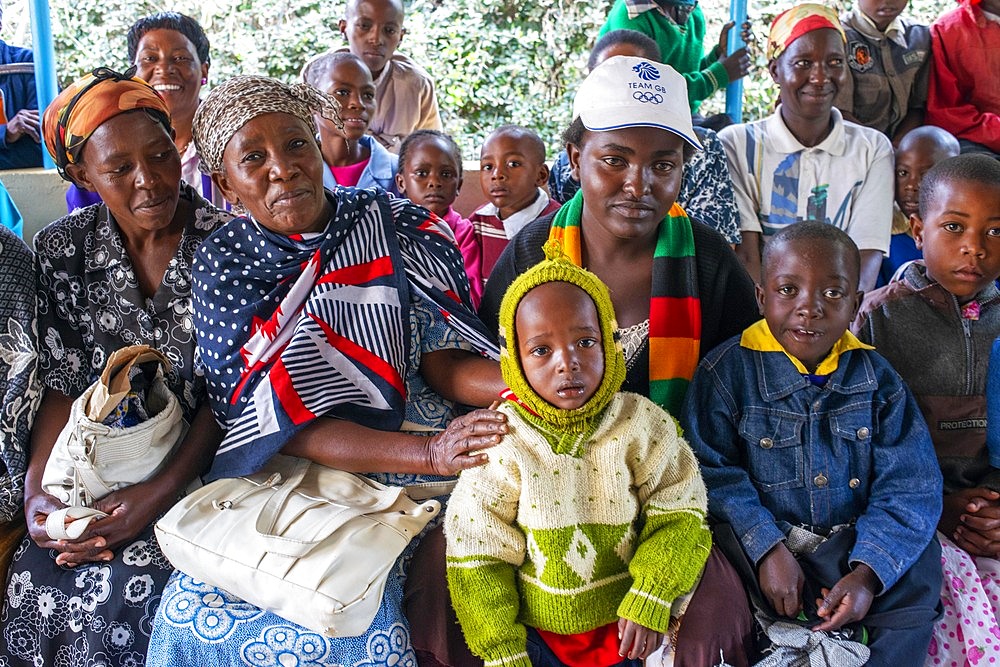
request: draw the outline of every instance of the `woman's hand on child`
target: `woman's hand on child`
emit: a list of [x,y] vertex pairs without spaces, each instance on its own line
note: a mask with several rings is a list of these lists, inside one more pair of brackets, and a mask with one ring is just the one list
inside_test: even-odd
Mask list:
[[630,620],[620,618],[618,623],[620,643],[619,655],[630,660],[645,659],[654,651],[659,648],[663,640],[663,634],[655,631]]
[[445,430],[428,439],[426,454],[429,468],[437,475],[454,475],[463,470],[485,464],[488,460],[488,455],[482,451],[499,444],[503,437],[508,432],[507,419],[504,414],[493,409],[479,409],[451,421]]
[[758,574],[761,590],[777,614],[794,619],[802,609],[802,593],[805,581],[804,573],[794,556],[782,541],[772,549],[761,561]]
[[860,621],[867,615],[876,594],[881,587],[880,579],[868,565],[861,563],[852,571],[839,580],[832,589],[820,589],[824,597],[817,600],[817,613],[825,621],[811,629],[817,631],[836,630],[849,623]]

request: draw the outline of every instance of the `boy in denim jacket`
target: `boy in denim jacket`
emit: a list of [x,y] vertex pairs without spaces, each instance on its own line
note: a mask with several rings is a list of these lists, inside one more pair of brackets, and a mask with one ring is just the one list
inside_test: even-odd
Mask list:
[[765,248],[757,297],[764,319],[714,350],[702,361],[689,389],[681,420],[708,487],[710,515],[731,527],[737,554],[744,557],[744,582],[761,611],[770,618],[800,619],[813,630],[830,631],[861,622],[869,632],[870,665],[922,665],[937,612],[941,578],[938,541],[932,539],[941,509],[941,480],[928,430],[909,390],[887,362],[847,330],[860,305],[858,248],[844,232],[824,222],[803,222],[781,230]]

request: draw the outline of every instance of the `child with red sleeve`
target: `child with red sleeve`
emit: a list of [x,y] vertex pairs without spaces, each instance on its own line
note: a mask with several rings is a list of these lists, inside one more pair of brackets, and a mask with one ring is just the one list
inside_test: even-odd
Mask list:
[[925,122],[946,129],[959,139],[962,153],[986,153],[1000,158],[1000,86],[989,83],[1000,83],[1000,6],[1000,0],[959,0],[961,6],[943,15],[931,26],[932,48],[932,65]]

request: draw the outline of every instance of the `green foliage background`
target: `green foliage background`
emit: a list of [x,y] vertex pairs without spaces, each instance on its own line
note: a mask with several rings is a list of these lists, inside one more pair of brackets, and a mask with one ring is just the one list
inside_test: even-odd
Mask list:
[[[573,90],[584,75],[588,52],[613,0],[531,0],[407,0],[406,33],[400,49],[422,64],[433,76],[445,125],[460,143],[466,158],[478,158],[478,147],[492,128],[509,121],[537,129],[553,153],[560,147],[559,135],[570,121]],[[178,10],[199,20],[212,41],[211,83],[239,73],[261,73],[294,81],[302,64],[313,54],[346,45],[336,27],[344,6],[343,0],[178,0],[167,4],[147,0],[49,0],[61,86],[99,65],[126,67],[125,31],[135,19],[162,9]],[[744,119],[760,118],[772,109],[777,92],[769,78],[763,53],[768,26],[775,15],[792,4],[787,0],[755,0],[749,10],[757,40],[751,46],[755,69],[745,82]],[[11,43],[30,45],[27,0],[7,0],[4,15],[3,38]],[[727,0],[702,0],[701,5],[709,20],[709,47],[729,15]],[[927,23],[953,6],[952,0],[912,0],[908,14]],[[722,91],[702,107],[706,113],[724,110]],[[827,3],[842,10],[848,4],[840,1]]]

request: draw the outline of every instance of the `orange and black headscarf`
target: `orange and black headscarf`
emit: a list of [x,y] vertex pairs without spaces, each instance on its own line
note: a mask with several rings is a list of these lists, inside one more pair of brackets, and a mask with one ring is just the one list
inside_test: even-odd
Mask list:
[[65,179],[70,180],[65,171],[67,165],[77,163],[86,141],[99,126],[114,116],[134,110],[144,110],[164,126],[169,135],[172,131],[170,113],[162,97],[142,79],[135,76],[135,66],[122,73],[103,67],[95,69],[92,73],[76,81],[60,93],[46,109],[43,119],[43,137],[48,151],[55,161],[61,176]]
[[846,35],[835,10],[820,4],[804,3],[795,6],[779,14],[772,23],[768,38],[767,51],[767,57],[769,61],[775,60],[797,39],[812,31],[823,29],[835,29],[840,35],[842,40],[846,43]]

